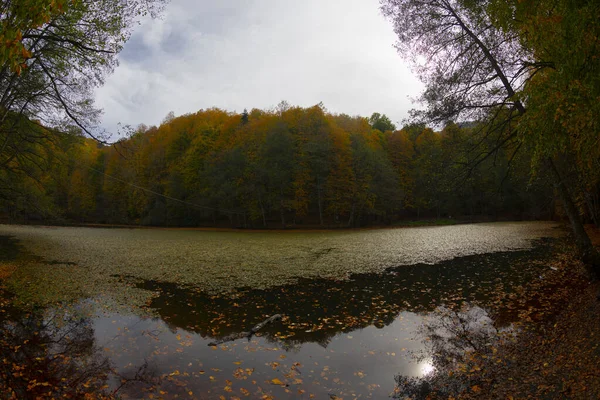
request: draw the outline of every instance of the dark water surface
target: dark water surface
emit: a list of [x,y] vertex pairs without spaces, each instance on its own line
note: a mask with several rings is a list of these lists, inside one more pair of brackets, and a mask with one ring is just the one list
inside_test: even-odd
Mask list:
[[[29,358],[33,372],[42,362],[54,381],[74,379],[80,375],[91,391],[105,390],[129,398],[284,398],[387,398],[394,390],[396,374],[418,376],[430,371],[428,362],[414,363],[410,354],[423,348],[423,344],[415,336],[416,328],[440,306],[459,306],[464,302],[491,310],[496,292],[509,290],[532,279],[538,279],[548,268],[543,261],[552,255],[553,240],[535,240],[531,249],[463,256],[434,264],[421,264],[388,268],[380,273],[353,274],[347,279],[324,278],[300,279],[294,283],[262,289],[242,288],[227,294],[214,294],[189,285],[145,279],[127,274],[112,276],[121,284],[149,293],[151,297],[141,312],[117,312],[106,306],[110,302],[102,296],[81,300],[74,305],[49,308],[28,313],[11,310],[0,315],[4,334],[4,355],[23,363]],[[283,319],[269,324],[250,340],[240,339],[215,346],[207,344],[232,334],[243,332],[277,312]],[[68,354],[70,361],[53,368],[48,367],[59,353]],[[2,242],[3,247],[10,248],[14,243],[5,238]]]

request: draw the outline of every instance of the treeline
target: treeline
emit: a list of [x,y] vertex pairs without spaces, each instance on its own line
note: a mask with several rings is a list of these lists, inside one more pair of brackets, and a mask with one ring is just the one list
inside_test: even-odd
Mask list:
[[[478,134],[477,124],[448,124],[438,132],[421,125],[412,125],[396,130],[387,117],[376,113],[370,118],[328,113],[321,104],[310,108],[291,107],[283,103],[272,111],[254,110],[238,114],[216,109],[203,110],[175,118],[171,113],[159,127],[140,126],[126,138],[109,147],[81,135],[45,131],[48,140],[32,144],[38,165],[19,179],[20,188],[2,201],[3,213],[12,220],[51,218],[80,223],[137,224],[155,226],[233,226],[237,227],[354,226],[391,224],[400,220],[422,218],[495,218],[526,219],[547,218],[552,210],[553,195],[541,174],[530,178],[530,160],[525,150],[515,154],[510,148],[502,148],[491,157],[475,159],[471,154],[485,154],[498,145]],[[4,169],[0,182],[15,181]]]

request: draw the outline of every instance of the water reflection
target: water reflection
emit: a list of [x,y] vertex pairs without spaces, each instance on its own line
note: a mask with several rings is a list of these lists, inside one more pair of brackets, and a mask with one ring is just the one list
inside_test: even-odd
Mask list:
[[[402,386],[402,378],[394,379],[397,374],[407,378],[405,387],[417,376],[436,376],[443,360],[435,358],[413,363],[410,355],[423,349],[423,344],[413,334],[425,319],[441,323],[469,320],[461,314],[458,320],[450,319],[465,301],[484,303],[499,289],[506,291],[538,275],[540,267],[531,263],[532,258],[542,260],[548,255],[549,242],[540,242],[534,250],[463,257],[435,265],[418,265],[389,269],[383,274],[354,275],[347,280],[301,280],[294,284],[263,290],[244,289],[228,296],[214,296],[192,288],[122,276],[123,280],[155,293],[147,316],[117,314],[104,310],[103,298],[89,299],[75,306],[31,313],[8,309],[1,316],[3,368],[1,382],[14,390],[16,398],[26,398],[52,391],[53,396],[82,396],[88,393],[117,394],[123,398],[215,398],[224,397],[277,398],[327,398],[344,397],[384,398]],[[286,317],[267,326],[252,341],[238,340],[215,348],[206,345],[211,341],[244,331],[276,312]],[[465,314],[469,317],[484,310],[474,308]]]
[[47,310],[37,309],[26,311],[12,306],[11,295],[0,288],[0,391],[4,394],[0,398],[15,399],[71,398],[138,398],[145,388],[160,384],[160,378],[147,363],[137,359],[124,366],[116,367],[114,359],[99,342],[97,332],[97,316],[90,306],[95,306],[87,300],[74,306],[56,307]]
[[[96,319],[96,332],[100,340],[117,336],[110,344],[115,362],[124,367],[128,362],[145,360],[164,380],[157,390],[180,395],[191,392],[217,396],[243,396],[247,391],[256,397],[292,398],[312,394],[319,398],[353,396],[387,397],[394,389],[394,375],[399,374],[410,377],[422,376],[438,368],[439,360],[429,359],[414,363],[410,355],[423,349],[423,344],[414,338],[414,333],[425,318],[435,318],[440,311],[456,312],[465,301],[477,301],[482,305],[499,290],[507,291],[539,274],[539,266],[532,266],[532,259],[548,256],[549,242],[540,242],[535,250],[463,257],[436,265],[419,265],[390,269],[384,274],[365,274],[352,276],[349,280],[301,280],[295,284],[264,290],[245,289],[228,296],[217,296],[167,283],[122,278],[156,294],[148,306],[160,318],[146,319],[108,315]],[[284,314],[284,320],[268,325],[249,342],[243,338],[214,349],[206,345],[213,340],[244,331],[276,313]],[[473,313],[483,312],[482,308],[473,308]]]
[[19,399],[45,397],[82,397],[87,394],[103,392],[110,369],[109,361],[96,346],[92,319],[80,317],[58,310],[51,312],[23,312],[10,307],[6,293],[1,293],[3,300],[0,316],[0,383],[6,390],[7,397]]
[[431,374],[435,372],[435,367],[432,360],[428,360],[419,364],[419,369],[420,371],[422,376],[426,376]]
[[10,236],[0,235],[0,261],[10,261],[16,259],[19,254],[20,254],[21,250],[18,240]]
[[[99,343],[104,343],[105,351],[109,355],[117,371],[126,370],[129,363],[139,363],[143,360],[161,380],[155,385],[138,385],[137,397],[145,397],[150,393],[189,397],[189,391],[201,398],[217,398],[221,395],[242,397],[249,392],[254,399],[269,396],[276,398],[308,398],[311,394],[318,398],[328,398],[330,394],[341,397],[372,396],[376,398],[387,397],[394,387],[394,376],[398,371],[409,374],[418,373],[415,366],[407,362],[408,352],[419,350],[420,344],[409,337],[420,319],[416,314],[406,312],[384,330],[372,326],[334,337],[326,348],[316,343],[308,342],[292,348],[286,348],[263,337],[255,337],[251,341],[241,340],[214,348],[207,346],[210,341],[195,333],[178,328],[172,329],[160,319],[138,319],[134,317],[121,318],[110,314],[95,319],[96,338]],[[128,392],[131,396],[136,397],[136,393]]]
[[265,290],[245,289],[229,295],[212,295],[190,288],[184,288],[171,283],[137,280],[131,277],[120,277],[156,294],[149,306],[173,329],[182,328],[199,334],[204,338],[222,338],[231,334],[243,332],[273,314],[281,314],[285,316],[283,324],[278,323],[266,326],[261,332],[271,341],[281,341],[290,347],[307,342],[317,343],[324,347],[338,334],[373,326],[382,329],[395,321],[401,312],[407,311],[419,314],[430,313],[443,304],[450,306],[460,305],[464,300],[485,302],[499,291],[509,291],[539,274],[539,266],[532,266],[532,258],[543,259],[548,252],[550,241],[540,241],[534,250],[495,253],[462,257],[432,265],[420,264],[389,269],[383,274],[356,274],[345,280],[319,279],[299,280],[296,284],[281,286]]
[[[505,361],[496,356],[497,349],[502,342],[514,336],[514,331],[508,327],[500,328],[495,326],[488,312],[479,307],[464,303],[460,309],[451,309],[444,307],[439,307],[425,318],[417,330],[418,335],[421,339],[424,348],[412,355],[414,359],[422,363],[424,375],[414,377],[403,373],[396,376],[397,385],[394,391],[394,397],[400,399],[423,400],[434,398],[460,398],[463,393],[475,390],[480,391],[484,384],[494,379],[490,372],[500,367]],[[485,395],[481,398],[489,397]]]

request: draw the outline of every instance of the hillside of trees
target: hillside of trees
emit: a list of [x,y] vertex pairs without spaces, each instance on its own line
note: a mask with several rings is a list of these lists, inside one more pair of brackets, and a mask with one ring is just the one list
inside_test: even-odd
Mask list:
[[531,179],[531,155],[526,151],[504,147],[493,157],[478,160],[476,156],[497,147],[493,140],[479,134],[478,123],[448,124],[438,131],[419,125],[410,125],[398,130],[385,115],[375,113],[369,118],[330,113],[320,104],[309,108],[293,107],[284,102],[272,110],[253,110],[239,114],[216,109],[203,110],[178,117],[170,113],[159,127],[140,126],[114,145],[107,146],[76,132],[62,133],[37,127],[44,139],[30,144],[26,152],[20,143],[20,157],[10,161],[12,168],[3,170],[0,180],[13,189],[2,201],[2,215],[13,222],[105,223],[157,226],[220,226],[258,228],[277,228],[299,226],[354,227],[392,224],[399,221],[424,218],[499,219],[534,219],[551,217],[554,210],[553,191],[542,170]]

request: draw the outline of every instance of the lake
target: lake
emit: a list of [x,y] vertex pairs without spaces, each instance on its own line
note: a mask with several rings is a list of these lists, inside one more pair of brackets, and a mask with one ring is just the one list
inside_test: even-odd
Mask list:
[[[412,355],[424,347],[415,330],[440,307],[476,306],[485,310],[493,306],[494,294],[507,291],[543,275],[556,239],[564,234],[554,223],[524,222],[349,231],[283,232],[227,232],[157,229],[121,229],[0,226],[5,260],[21,260],[7,287],[18,296],[13,302],[46,305],[29,314],[8,306],[2,321],[20,351],[40,344],[40,337],[67,337],[67,342],[37,349],[41,364],[56,353],[56,348],[73,350],[68,363],[51,370],[56,382],[73,380],[73,362],[86,377],[87,390],[115,391],[124,398],[386,398],[394,391],[396,374],[419,376],[431,370],[427,360],[415,363]],[[267,325],[250,339],[239,339],[211,347],[208,343],[245,331],[276,313],[284,318]]]

